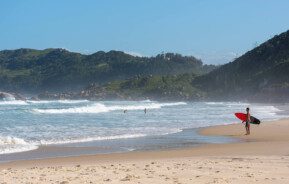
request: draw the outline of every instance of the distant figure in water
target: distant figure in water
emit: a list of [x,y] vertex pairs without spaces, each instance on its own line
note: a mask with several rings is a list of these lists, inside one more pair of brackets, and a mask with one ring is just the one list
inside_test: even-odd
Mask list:
[[126,113],[128,111],[126,109],[122,112]]
[[250,111],[249,113],[250,109],[248,108],[246,108],[246,125],[245,123],[246,134],[244,135],[250,135],[250,121],[251,123],[250,115]]
[[147,109],[145,107],[144,111],[145,115],[147,113]]

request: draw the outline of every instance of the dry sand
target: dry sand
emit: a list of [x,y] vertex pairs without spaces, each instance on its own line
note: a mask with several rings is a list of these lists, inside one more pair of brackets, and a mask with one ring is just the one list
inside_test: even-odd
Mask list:
[[240,124],[210,127],[199,131],[203,134],[208,135],[224,135],[239,138],[242,142],[229,144],[215,144],[205,145],[195,148],[182,149],[176,150],[141,152],[135,152],[116,154],[85,156],[58,158],[24,161],[18,161],[2,164],[0,164],[0,183],[76,183],[185,183],[281,183],[289,183],[289,119],[285,119],[279,121],[262,123],[260,126],[251,126],[252,130],[252,135],[248,136],[244,135],[244,127]]

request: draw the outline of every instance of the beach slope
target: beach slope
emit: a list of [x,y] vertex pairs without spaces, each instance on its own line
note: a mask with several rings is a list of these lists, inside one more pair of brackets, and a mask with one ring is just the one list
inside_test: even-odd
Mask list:
[[231,136],[240,139],[240,142],[227,144],[213,144],[205,145],[195,148],[142,152],[135,152],[116,154],[98,155],[58,158],[44,159],[40,160],[18,161],[0,164],[0,183],[98,183],[204,183],[289,183],[289,119],[263,123],[258,126],[252,126],[252,133],[249,137],[244,135],[244,127],[240,124],[218,126],[202,129],[200,133],[206,135],[220,135]]

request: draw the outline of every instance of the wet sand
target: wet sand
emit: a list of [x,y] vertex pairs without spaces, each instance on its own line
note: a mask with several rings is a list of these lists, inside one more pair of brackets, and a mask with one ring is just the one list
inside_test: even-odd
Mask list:
[[206,135],[224,135],[239,138],[241,141],[237,143],[223,144],[211,144],[193,148],[169,150],[136,152],[95,155],[33,160],[16,161],[7,163],[0,164],[0,183],[28,183],[106,183],[263,183],[289,183],[289,118],[284,120],[262,123],[260,126],[252,125],[251,135],[247,136],[244,135],[245,130],[242,124],[227,125],[210,127],[201,130],[200,133]]

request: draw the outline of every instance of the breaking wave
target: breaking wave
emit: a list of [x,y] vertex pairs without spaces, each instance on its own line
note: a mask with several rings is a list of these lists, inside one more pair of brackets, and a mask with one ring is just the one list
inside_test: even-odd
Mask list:
[[41,113],[54,114],[73,113],[101,113],[113,111],[122,110],[142,110],[146,108],[147,109],[158,109],[167,106],[171,106],[186,105],[186,103],[184,102],[177,102],[173,103],[150,103],[138,105],[116,105],[108,106],[101,103],[96,103],[92,105],[86,106],[69,108],[59,109],[33,109],[34,112]]
[[26,102],[33,104],[42,104],[57,103],[70,104],[85,103],[90,101],[87,100],[42,100],[38,101],[34,100],[29,100]]
[[25,140],[20,138],[7,136],[0,136],[0,154],[4,154],[20,152],[28,151],[33,150],[38,148],[38,146],[37,145],[26,142]]
[[0,105],[27,105],[29,104],[24,101],[18,100],[10,100],[8,101],[0,101]]
[[110,140],[122,139],[126,139],[142,137],[148,136],[145,134],[125,134],[123,135],[105,136],[90,137],[84,138],[74,139],[56,140],[52,140],[46,141],[48,140],[42,140],[40,141],[41,145],[45,145],[60,144],[66,144],[79,143],[95,141]]

